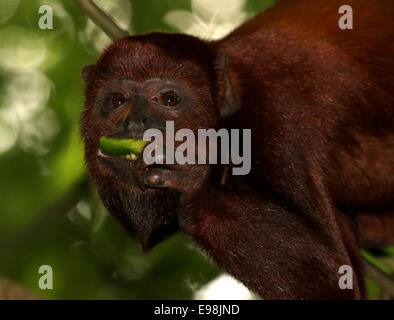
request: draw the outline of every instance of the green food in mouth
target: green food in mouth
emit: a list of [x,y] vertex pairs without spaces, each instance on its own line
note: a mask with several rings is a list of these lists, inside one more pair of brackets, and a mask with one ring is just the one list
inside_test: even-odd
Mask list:
[[101,151],[104,155],[116,157],[125,157],[128,159],[135,160],[139,154],[141,154],[144,148],[150,141],[146,141],[137,139],[120,139],[102,136],[99,141]]

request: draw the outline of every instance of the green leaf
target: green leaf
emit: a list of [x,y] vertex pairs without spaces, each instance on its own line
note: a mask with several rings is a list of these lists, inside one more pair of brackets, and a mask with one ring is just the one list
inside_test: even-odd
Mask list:
[[118,139],[104,136],[100,138],[100,149],[103,154],[110,156],[124,156],[132,154],[138,155],[141,154],[148,141],[133,139]]

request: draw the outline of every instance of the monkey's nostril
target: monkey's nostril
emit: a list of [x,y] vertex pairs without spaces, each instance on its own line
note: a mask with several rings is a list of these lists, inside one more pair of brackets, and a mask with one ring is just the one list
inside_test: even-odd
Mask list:
[[147,127],[148,125],[148,121],[149,123],[148,118],[143,118],[141,122],[144,127]]

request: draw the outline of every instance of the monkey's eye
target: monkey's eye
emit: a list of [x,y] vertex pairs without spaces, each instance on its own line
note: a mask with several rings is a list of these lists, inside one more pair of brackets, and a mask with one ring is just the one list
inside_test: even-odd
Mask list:
[[114,93],[110,95],[109,101],[108,101],[111,109],[115,109],[118,108],[123,105],[127,102],[127,99],[123,94],[119,93]]
[[153,100],[162,105],[169,107],[173,107],[178,105],[180,101],[180,97],[176,94],[176,92],[172,90],[168,90],[161,93],[160,93],[158,97],[154,97]]

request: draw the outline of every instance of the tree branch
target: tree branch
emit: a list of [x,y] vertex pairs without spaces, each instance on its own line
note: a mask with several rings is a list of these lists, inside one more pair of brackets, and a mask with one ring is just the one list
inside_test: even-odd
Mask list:
[[35,300],[42,299],[42,297],[38,297],[40,296],[34,294],[28,290],[8,280],[1,278],[0,279],[0,300]]
[[363,261],[364,268],[367,279],[368,278],[380,286],[382,290],[389,294],[390,296],[394,297],[394,279],[384,272],[378,268],[373,264],[364,258]]
[[118,26],[110,16],[106,13],[92,0],[75,0],[85,14],[111,39],[114,40],[122,38],[129,36],[129,33]]

